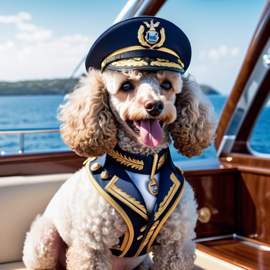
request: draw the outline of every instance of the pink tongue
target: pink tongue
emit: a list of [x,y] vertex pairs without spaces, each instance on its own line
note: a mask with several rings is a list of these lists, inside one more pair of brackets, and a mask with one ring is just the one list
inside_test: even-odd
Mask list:
[[149,146],[154,147],[160,144],[162,140],[163,134],[162,130],[160,126],[159,121],[158,119],[150,119],[152,120],[147,119],[145,120],[140,120],[140,135],[144,143]]

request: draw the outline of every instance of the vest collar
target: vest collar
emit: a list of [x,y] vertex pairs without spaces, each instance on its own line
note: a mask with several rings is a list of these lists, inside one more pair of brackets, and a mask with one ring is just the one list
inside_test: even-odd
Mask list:
[[[150,175],[152,170],[154,160],[154,156],[145,156],[133,154],[122,150],[117,144],[115,148],[112,152],[108,153],[108,155],[112,157],[124,170],[129,171],[134,173]],[[159,151],[156,167],[155,174],[159,172],[164,164],[167,158],[169,152],[167,147],[160,152]]]

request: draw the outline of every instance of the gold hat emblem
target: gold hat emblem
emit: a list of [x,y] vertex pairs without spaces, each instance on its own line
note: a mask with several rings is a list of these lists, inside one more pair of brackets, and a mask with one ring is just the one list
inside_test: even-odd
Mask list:
[[138,32],[138,39],[140,43],[142,46],[146,46],[152,49],[156,47],[161,47],[163,44],[165,40],[165,32],[164,28],[161,28],[160,32],[161,38],[160,36],[160,40],[157,44],[157,42],[159,39],[159,34],[156,30],[155,27],[158,27],[160,23],[161,22],[158,22],[154,23],[152,19],[150,23],[150,25],[148,22],[144,22],[145,25],[149,28],[151,28],[144,34],[144,27],[145,26],[141,25]]

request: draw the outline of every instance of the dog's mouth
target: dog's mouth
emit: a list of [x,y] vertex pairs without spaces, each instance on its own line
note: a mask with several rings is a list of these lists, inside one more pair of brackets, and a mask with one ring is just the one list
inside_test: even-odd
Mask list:
[[162,129],[163,125],[163,121],[162,121],[158,119],[142,119],[140,120],[127,120],[126,122],[131,129],[137,134],[140,135],[140,136],[142,140],[147,146],[154,147],[160,144],[162,140],[163,136],[163,132]]

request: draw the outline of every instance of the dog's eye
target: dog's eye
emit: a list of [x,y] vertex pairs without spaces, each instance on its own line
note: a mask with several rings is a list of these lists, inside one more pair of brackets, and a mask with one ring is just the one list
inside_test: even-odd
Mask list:
[[131,84],[132,83],[126,82],[122,84],[121,89],[121,90],[126,91],[131,90],[133,88]]
[[171,83],[168,81],[166,81],[161,84],[161,88],[163,88],[165,90],[170,90],[172,87]]

